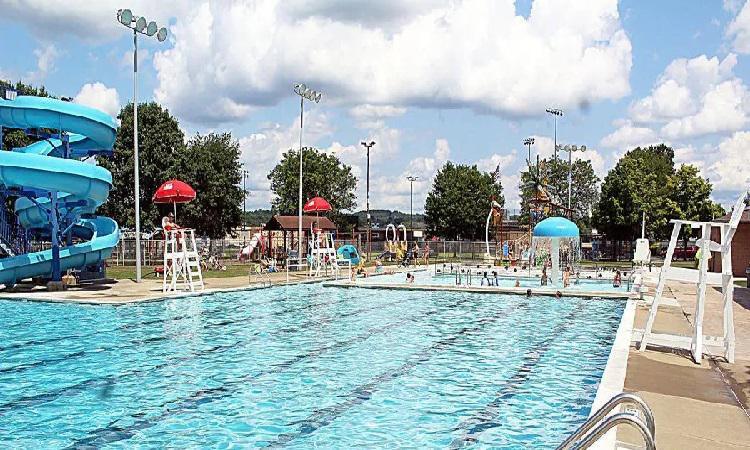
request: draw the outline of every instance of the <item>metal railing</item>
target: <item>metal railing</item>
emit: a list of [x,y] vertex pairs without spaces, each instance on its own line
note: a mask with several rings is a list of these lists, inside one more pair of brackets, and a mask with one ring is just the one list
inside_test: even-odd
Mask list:
[[30,249],[30,242],[27,231],[21,226],[18,218],[7,210],[6,205],[7,198],[4,194],[0,193],[0,246],[8,256],[14,256],[20,254],[27,253]]
[[[609,430],[621,424],[627,424],[637,429],[643,438],[646,445],[647,450],[655,450],[655,423],[653,413],[649,406],[637,395],[628,393],[621,393],[611,399],[592,415],[572,434],[561,444],[556,449],[563,450],[571,449],[580,450],[588,448]],[[636,411],[629,410],[608,416],[616,408],[624,404],[635,406]],[[639,413],[643,415],[643,419],[639,418]]]

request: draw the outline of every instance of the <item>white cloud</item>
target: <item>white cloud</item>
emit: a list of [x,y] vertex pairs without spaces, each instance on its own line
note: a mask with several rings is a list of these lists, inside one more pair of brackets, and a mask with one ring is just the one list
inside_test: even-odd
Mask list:
[[350,115],[355,119],[357,127],[361,129],[380,129],[385,127],[384,119],[400,116],[406,112],[406,108],[389,105],[379,105],[364,104],[351,108],[349,111]]
[[33,52],[37,59],[37,69],[27,74],[27,78],[32,81],[38,83],[44,82],[49,74],[53,73],[56,69],[56,62],[61,53],[54,44],[47,44],[42,47],[35,49]]
[[73,100],[76,103],[96,108],[105,112],[111,116],[116,117],[120,110],[120,99],[116,88],[109,88],[101,82],[84,84],[76,95]]
[[495,153],[485,158],[480,159],[476,163],[477,167],[482,171],[491,173],[495,171],[498,166],[502,175],[515,161],[517,156],[517,150],[513,149],[510,153],[502,155]]
[[736,133],[720,142],[717,148],[711,151],[713,161],[707,169],[706,174],[714,185],[715,190],[733,191],[737,192],[750,188],[750,168],[748,168],[748,148],[750,148],[750,131],[741,131]]
[[648,127],[636,126],[630,121],[626,121],[622,125],[613,132],[603,138],[600,143],[603,147],[627,150],[639,146],[647,146],[656,143],[658,139],[656,132]]
[[[750,5],[746,2],[735,18],[731,21],[726,30],[726,37],[732,41],[732,49],[739,53],[746,54],[750,53]],[[736,12],[739,7],[739,3],[735,0],[724,1],[724,7],[732,12]]]
[[[281,159],[283,153],[290,149],[297,149],[299,145],[299,119],[295,119],[288,127],[277,123],[267,124],[255,133],[240,138],[241,160],[249,174],[247,182],[248,197],[247,203],[250,208],[268,208],[272,199],[272,195],[270,191],[270,183],[267,178],[268,174]],[[305,114],[304,145],[313,145],[322,138],[331,135],[333,130],[326,115],[313,110]]]
[[[132,71],[133,65],[133,54],[134,54],[133,50],[128,50],[123,53],[120,59],[120,66],[127,68]],[[138,64],[139,70],[143,66],[145,62],[150,61],[151,53],[148,49],[144,48],[139,50],[138,55]]]
[[[450,157],[451,151],[447,139],[436,139],[432,156],[419,156],[411,159],[400,173],[394,173],[387,170],[378,170],[374,177],[371,173],[371,187],[370,191],[371,209],[378,208],[397,209],[403,211],[408,211],[410,206],[410,183],[406,176],[415,176],[420,178],[413,183],[413,204],[414,212],[422,212],[427,194],[431,188],[434,177],[438,171]],[[364,196],[360,195],[360,207],[364,207]]]
[[118,39],[127,34],[127,30],[116,24],[116,11],[124,7],[131,8],[135,14],[142,14],[150,20],[154,20],[162,26],[166,25],[171,17],[180,15],[191,6],[189,1],[156,2],[147,0],[129,0],[126,5],[116,0],[68,0],[62,3],[56,0],[0,0],[0,21],[5,20],[9,22],[27,24],[35,35],[46,40],[58,39],[65,35],[72,35],[89,42],[98,42]]
[[614,146],[619,142],[627,143],[628,139],[643,140],[652,140],[656,138],[645,125],[660,125],[659,134],[662,138],[673,139],[681,139],[717,133],[726,133],[742,129],[750,120],[750,92],[744,82],[734,74],[733,70],[737,63],[737,56],[731,53],[722,60],[704,55],[689,59],[682,58],[672,61],[658,78],[650,95],[636,101],[630,106],[629,115],[635,125],[627,124],[603,139],[603,143]]
[[299,1],[290,6],[277,0],[259,0],[250,2],[202,3],[181,14],[171,30],[176,46],[155,54],[158,82],[154,97],[180,116],[194,122],[215,123],[242,119],[254,109],[292,96],[291,86],[300,80],[323,92],[325,103],[354,105],[363,104],[428,107],[464,107],[516,117],[538,114],[549,104],[572,107],[605,99],[616,99],[628,94],[632,46],[620,23],[616,0],[592,2],[535,0],[528,20],[516,14],[513,0],[426,1],[417,7],[404,2],[391,22],[368,26],[373,8],[388,10],[377,2]]

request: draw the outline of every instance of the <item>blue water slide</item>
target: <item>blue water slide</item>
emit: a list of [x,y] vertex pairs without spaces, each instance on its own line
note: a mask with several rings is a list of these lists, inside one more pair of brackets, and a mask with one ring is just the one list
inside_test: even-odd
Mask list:
[[[53,219],[60,218],[59,231],[72,238],[75,243],[59,248],[59,269],[64,270],[97,264],[108,258],[119,240],[119,227],[112,219],[93,215],[96,209],[107,200],[112,184],[111,174],[106,169],[77,159],[94,154],[111,152],[114,143],[117,124],[110,116],[98,110],[73,103],[48,98],[20,96],[13,100],[0,100],[0,127],[34,130],[44,129],[58,132],[28,146],[0,152],[0,189],[11,195],[19,195],[15,203],[15,211],[22,226],[43,236],[52,234]],[[52,249],[0,259],[0,284],[9,285],[26,278],[37,277],[52,277],[55,264]]]

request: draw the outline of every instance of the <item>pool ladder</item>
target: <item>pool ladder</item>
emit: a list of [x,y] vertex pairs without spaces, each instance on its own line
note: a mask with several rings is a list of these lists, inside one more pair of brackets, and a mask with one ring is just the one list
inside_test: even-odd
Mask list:
[[[627,424],[639,431],[646,445],[646,450],[656,450],[655,435],[655,425],[653,413],[649,406],[638,395],[627,393],[621,393],[611,399],[591,416],[571,435],[559,446],[556,450],[580,450],[589,448],[611,429],[621,424]],[[623,404],[630,405],[636,409],[626,409],[621,412],[608,416],[616,408]]]
[[259,273],[249,273],[249,285],[259,285],[260,288],[267,288],[272,286],[272,283],[269,272],[263,271]]

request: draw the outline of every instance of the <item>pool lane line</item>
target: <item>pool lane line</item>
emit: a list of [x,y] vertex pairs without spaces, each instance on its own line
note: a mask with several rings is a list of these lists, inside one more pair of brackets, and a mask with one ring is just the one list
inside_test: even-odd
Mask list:
[[[102,387],[115,384],[124,379],[145,374],[152,371],[156,371],[184,361],[199,358],[212,353],[221,353],[236,348],[244,348],[249,344],[259,340],[260,330],[251,336],[247,336],[243,339],[226,345],[219,345],[182,357],[170,359],[154,366],[143,369],[87,380],[63,388],[53,392],[47,392],[21,398],[0,404],[0,418],[9,411],[22,407],[26,408],[51,402],[61,397],[71,397],[90,388]],[[350,317],[401,302],[401,300],[396,300],[383,304],[372,305],[367,307],[341,314],[341,317]],[[313,326],[317,323],[316,319],[311,319],[296,328],[285,328],[266,333],[271,336],[282,335],[298,331],[307,326]],[[325,302],[326,306],[333,302]],[[322,306],[324,304],[316,304]]]
[[525,353],[521,364],[510,378],[504,380],[495,398],[482,409],[455,427],[453,431],[465,430],[460,438],[454,439],[448,448],[456,449],[477,443],[482,432],[503,425],[494,421],[501,406],[508,400],[514,397],[534,372],[535,368],[554,343],[558,340],[559,336],[573,326],[575,317],[579,315],[583,309],[583,305],[580,301],[552,331],[549,335],[539,342],[529,351]]
[[[5,373],[20,373],[26,370],[51,363],[67,361],[71,359],[82,357],[88,354],[96,353],[135,346],[146,343],[150,343],[168,340],[170,337],[162,336],[155,336],[148,338],[129,341],[121,345],[103,348],[101,347],[84,351],[80,351],[58,357],[48,360],[39,360],[32,363],[23,363],[16,366],[11,366],[0,368],[0,374]],[[322,306],[326,306],[338,303],[342,300],[330,300],[325,302],[311,303],[257,316],[248,316],[244,315],[235,319],[214,323],[205,324],[201,328],[208,329],[228,325],[251,318],[254,319],[259,319],[306,310]],[[164,322],[172,322],[193,317],[190,315],[185,315],[172,318],[163,318],[156,320],[145,322],[139,322],[138,327],[145,324],[154,324]],[[223,308],[214,308],[204,312],[208,314],[220,311]],[[105,333],[114,332],[132,327],[120,327],[120,328],[106,331]],[[230,311],[240,310],[243,306],[237,306]],[[272,302],[262,302],[261,307]],[[85,337],[97,333],[88,333]],[[52,343],[58,339],[53,339]],[[387,302],[384,306],[388,306]]]
[[120,427],[115,424],[124,418],[119,418],[103,428],[92,430],[87,437],[75,441],[66,449],[76,449],[102,446],[111,443],[129,439],[137,432],[150,428],[169,417],[196,410],[201,405],[229,397],[232,392],[229,387],[242,387],[265,376],[282,372],[298,363],[315,358],[332,351],[344,349],[365,341],[374,336],[382,334],[387,331],[457,307],[473,299],[472,297],[465,297],[448,305],[443,305],[440,309],[436,308],[409,316],[399,321],[382,326],[371,328],[364,332],[342,341],[338,341],[295,356],[284,362],[275,364],[268,369],[244,376],[214,388],[201,389],[180,401],[169,401],[158,406],[164,410],[158,416],[145,420],[135,413],[127,416],[134,421],[130,426]]
[[494,312],[493,316],[480,318],[473,326],[465,326],[450,336],[442,338],[417,353],[410,355],[405,363],[398,367],[379,374],[366,383],[358,386],[345,396],[346,400],[316,411],[307,418],[293,422],[289,425],[299,425],[298,430],[294,432],[280,434],[276,439],[263,448],[275,448],[282,447],[296,439],[305,437],[330,424],[351,408],[369,401],[382,385],[409,373],[414,368],[430,360],[433,356],[457,343],[461,338],[482,331],[487,326],[503,318],[507,318],[509,312],[521,311],[527,309],[529,305],[526,301]]

